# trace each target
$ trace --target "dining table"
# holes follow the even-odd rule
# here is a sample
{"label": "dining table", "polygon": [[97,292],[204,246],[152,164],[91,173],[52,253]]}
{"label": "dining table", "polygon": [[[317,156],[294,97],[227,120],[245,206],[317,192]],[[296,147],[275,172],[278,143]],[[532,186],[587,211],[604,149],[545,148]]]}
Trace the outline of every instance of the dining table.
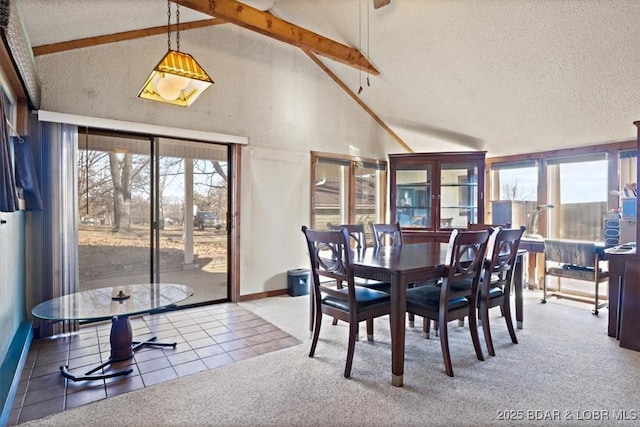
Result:
{"label": "dining table", "polygon": [[[400,387],[403,385],[406,319],[406,291],[409,284],[440,278],[444,271],[445,260],[448,244],[436,242],[415,243],[392,247],[370,248],[364,250],[354,251],[353,265],[355,276],[383,281],[391,284],[390,296],[391,300],[390,323],[392,363],[392,385]],[[521,330],[523,326],[523,276],[522,259],[525,252],[519,249],[514,272],[515,303],[517,326]]]}

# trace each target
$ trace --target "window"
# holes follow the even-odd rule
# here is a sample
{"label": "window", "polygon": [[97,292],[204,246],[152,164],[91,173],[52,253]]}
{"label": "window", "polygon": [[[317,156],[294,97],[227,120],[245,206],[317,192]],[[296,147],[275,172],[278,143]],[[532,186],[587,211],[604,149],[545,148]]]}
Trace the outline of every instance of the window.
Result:
{"label": "window", "polygon": [[11,143],[11,136],[16,134],[13,128],[15,107],[4,86],[2,77],[0,74],[0,115],[2,135],[0,135],[0,212],[14,212],[19,210],[19,205],[14,171],[15,165],[15,158],[12,144]]}
{"label": "window", "polygon": [[326,229],[328,223],[339,224],[352,224],[384,221],[386,185],[386,162],[338,155],[312,153],[311,228]]}
{"label": "window", "polygon": [[547,199],[549,204],[554,206],[547,217],[548,225],[548,237],[594,241],[603,241],[602,227],[603,223],[603,216],[607,211],[608,189],[608,162],[606,153],[597,153],[589,155],[551,159],[547,160]]}
{"label": "window", "polygon": [[620,192],[620,197],[626,197],[631,195],[624,191],[625,187],[628,188],[631,184],[636,182],[637,178],[637,150],[624,150],[619,152],[619,177],[618,188]]}
{"label": "window", "polygon": [[[637,174],[637,144],[636,140],[582,147],[486,159],[488,174],[487,190],[495,212],[495,203],[508,198],[514,203],[525,203],[528,229],[525,235],[536,234],[541,237],[584,240],[616,244],[617,233],[604,227],[610,218],[617,219],[626,196],[624,192],[625,187],[633,188]],[[535,222],[539,223],[537,233],[530,225]],[[486,222],[498,222],[487,216]]]}
{"label": "window", "polygon": [[498,224],[504,224],[510,222],[514,227],[525,226],[533,233],[531,221],[536,219],[533,215],[537,207],[538,177],[539,167],[537,161],[527,161],[525,162],[516,162],[495,164],[491,166],[491,175],[490,179],[491,185],[490,193],[491,197],[491,205],[490,209],[491,217],[489,223]]}

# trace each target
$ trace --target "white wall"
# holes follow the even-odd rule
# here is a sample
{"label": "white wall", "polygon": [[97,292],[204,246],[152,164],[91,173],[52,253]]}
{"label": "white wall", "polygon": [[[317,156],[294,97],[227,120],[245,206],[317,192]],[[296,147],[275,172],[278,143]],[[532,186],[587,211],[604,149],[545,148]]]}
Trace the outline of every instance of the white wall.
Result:
{"label": "white wall", "polygon": [[[216,83],[187,109],[136,98],[137,94],[151,70],[166,52],[166,35],[37,57],[36,62],[42,86],[42,109],[60,112],[244,136],[251,141],[242,154],[241,208],[241,295],[286,288],[286,270],[308,265],[300,226],[309,222],[310,150],[385,159],[387,151],[399,152],[398,146],[369,116],[299,49],[229,24],[181,32],[181,50],[193,55]],[[356,87],[358,82],[345,82]]]}

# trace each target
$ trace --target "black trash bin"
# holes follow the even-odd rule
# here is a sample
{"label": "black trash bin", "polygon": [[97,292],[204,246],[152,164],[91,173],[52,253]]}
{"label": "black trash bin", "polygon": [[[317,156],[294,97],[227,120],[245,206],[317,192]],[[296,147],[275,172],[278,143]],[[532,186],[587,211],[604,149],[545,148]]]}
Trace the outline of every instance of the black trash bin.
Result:
{"label": "black trash bin", "polygon": [[309,291],[309,269],[300,268],[298,269],[288,270],[287,274],[288,288],[288,294],[293,297],[298,296],[304,295],[308,295]]}

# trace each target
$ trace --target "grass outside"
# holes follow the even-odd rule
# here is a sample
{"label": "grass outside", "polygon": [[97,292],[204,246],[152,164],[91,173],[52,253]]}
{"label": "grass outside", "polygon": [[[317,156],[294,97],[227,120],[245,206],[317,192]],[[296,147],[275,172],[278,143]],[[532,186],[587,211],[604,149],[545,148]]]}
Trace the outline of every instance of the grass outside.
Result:
{"label": "grass outside", "polygon": [[[110,226],[92,225],[80,225],[78,238],[80,283],[92,280],[148,273],[150,266],[150,230],[148,225],[133,226],[129,233],[115,233]],[[194,263],[198,264],[201,270],[209,272],[225,272],[227,268],[227,236],[225,230],[203,229],[205,230],[194,230]],[[184,242],[182,226],[174,225],[166,225],[164,230],[160,230],[160,271],[182,270],[184,261]]]}

